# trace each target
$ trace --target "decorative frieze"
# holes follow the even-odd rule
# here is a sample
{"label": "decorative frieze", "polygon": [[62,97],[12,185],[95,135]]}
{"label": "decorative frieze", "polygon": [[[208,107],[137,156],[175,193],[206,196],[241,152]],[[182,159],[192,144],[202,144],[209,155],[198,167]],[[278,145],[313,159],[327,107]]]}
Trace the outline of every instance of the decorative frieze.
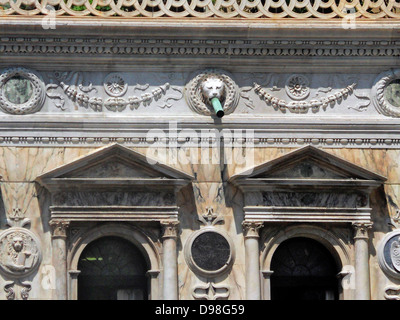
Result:
{"label": "decorative frieze", "polygon": [[[320,109],[325,110],[329,106],[334,106],[338,102],[342,100],[347,98],[347,96],[353,92],[356,84],[354,83],[334,94],[329,95],[325,97],[319,99],[315,99],[308,101],[292,101],[288,102],[284,100],[270,94],[265,90],[258,84],[254,82],[254,90],[259,96],[263,100],[268,104],[269,104],[276,110],[281,110],[283,113],[287,110],[294,113],[306,113],[310,110],[317,113]],[[306,88],[304,84],[305,82],[303,78],[303,83],[297,84],[301,89],[299,91],[295,90],[296,84],[292,84],[293,88],[292,92],[289,90],[287,90],[289,96],[291,97],[295,96],[296,100],[299,99],[304,99],[308,94],[309,88]],[[299,80],[298,76],[296,81],[300,81]]]}
{"label": "decorative frieze", "polygon": [[113,19],[120,17],[133,18],[137,17],[158,18],[162,17],[191,18],[219,18],[230,19],[234,18],[263,20],[273,18],[303,19],[307,18],[322,19],[356,19],[360,18],[368,20],[382,18],[400,19],[398,2],[381,2],[377,4],[370,0],[363,2],[359,0],[352,4],[351,8],[358,8],[352,12],[343,2],[315,3],[311,1],[305,1],[300,4],[293,0],[283,3],[244,0],[238,5],[228,2],[203,2],[199,0],[194,0],[188,4],[179,2],[153,3],[149,0],[138,2],[121,1],[114,6],[109,6],[109,2],[100,2],[92,3],[84,1],[64,2],[60,0],[55,0],[48,3],[52,4],[38,2],[31,6],[22,6],[23,2],[1,1],[0,16],[15,15],[31,16],[36,15],[49,15],[53,17],[63,15],[79,17],[92,16],[99,16],[103,18]]}
{"label": "decorative frieze", "polygon": [[28,37],[4,36],[0,38],[0,54],[25,56],[36,55],[71,55],[83,57],[97,55],[119,57],[146,56],[187,56],[242,57],[297,57],[302,56],[328,58],[333,57],[359,57],[363,58],[368,57],[398,57],[400,53],[400,41],[394,40],[383,40],[378,38],[370,40],[332,40],[316,39],[254,40],[228,39],[224,40],[208,38],[200,39],[186,38],[177,40],[167,36],[162,39],[153,40],[138,37],[121,39],[117,38],[105,42],[103,38],[95,38],[71,37],[65,38],[48,36],[45,38],[40,36],[33,38]]}

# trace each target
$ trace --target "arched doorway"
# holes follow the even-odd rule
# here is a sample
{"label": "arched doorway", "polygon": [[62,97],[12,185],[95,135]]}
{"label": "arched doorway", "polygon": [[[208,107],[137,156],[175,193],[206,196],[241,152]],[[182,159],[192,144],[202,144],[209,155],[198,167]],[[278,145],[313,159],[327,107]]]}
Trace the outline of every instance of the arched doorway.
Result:
{"label": "arched doorway", "polygon": [[147,299],[147,284],[146,273],[148,269],[147,263],[139,249],[130,242],[122,238],[112,236],[108,236],[96,240],[88,244],[79,258],[78,267],[80,274],[78,278],[78,299],[83,300],[140,300]]}
{"label": "arched doorway", "polygon": [[339,271],[335,261],[333,257],[326,247],[317,241],[309,238],[301,237],[296,237],[284,241],[279,246],[272,257],[271,266],[273,273],[271,277],[271,300],[334,300],[338,299],[338,289],[339,284],[336,276]]}

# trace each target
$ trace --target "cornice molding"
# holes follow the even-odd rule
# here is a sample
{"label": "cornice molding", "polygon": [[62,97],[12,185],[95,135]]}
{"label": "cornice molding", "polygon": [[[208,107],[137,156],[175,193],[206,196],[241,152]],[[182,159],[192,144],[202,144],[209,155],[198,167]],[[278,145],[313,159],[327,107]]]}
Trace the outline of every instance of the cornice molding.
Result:
{"label": "cornice molding", "polygon": [[[178,121],[180,127],[170,132],[168,120],[158,121],[148,119],[141,121],[126,121],[126,119],[113,118],[106,121],[92,120],[81,121],[83,120],[56,121],[39,116],[36,120],[1,120],[0,125],[0,146],[39,147],[97,147],[117,143],[127,147],[181,147],[198,146],[207,139],[207,145],[215,138],[207,136],[208,131],[203,135],[204,141],[184,136],[185,130],[189,129],[201,138],[204,129],[221,132],[223,130],[240,131],[242,135],[234,138],[233,145],[258,148],[273,147],[301,147],[307,145],[325,148],[371,148],[398,149],[400,145],[400,120],[377,120],[375,124],[368,118],[369,123],[357,122],[344,122],[329,121],[301,122],[280,118],[265,120],[249,120],[245,124],[238,119],[216,123],[212,121],[170,119],[170,121]],[[150,129],[158,129],[166,134],[161,141],[155,142],[154,138],[149,138],[148,134]]]}
{"label": "cornice molding", "polygon": [[[143,69],[144,64],[153,65],[150,70],[167,70],[178,65],[181,70],[193,69],[193,60],[199,66],[203,65],[223,67],[227,65],[238,70],[282,70],[282,63],[291,67],[292,71],[308,69],[314,72],[330,70],[337,70],[338,59],[343,70],[350,69],[365,73],[365,65],[368,61],[369,73],[375,68],[380,71],[384,68],[391,68],[399,64],[400,50],[400,35],[397,31],[400,22],[357,22],[355,30],[344,30],[340,23],[319,21],[315,23],[308,20],[306,25],[286,20],[284,24],[278,22],[252,23],[232,20],[215,22],[186,20],[178,23],[174,20],[156,20],[146,19],[138,21],[114,20],[76,19],[57,17],[56,30],[47,30],[42,28],[41,19],[35,18],[24,19],[20,18],[11,19],[6,18],[0,22],[0,55],[7,57],[0,65],[6,67],[11,63],[53,69],[55,64],[59,70],[70,70],[71,66],[78,66],[83,71],[96,65],[98,70],[109,70],[110,57],[113,59],[113,71]],[[314,59],[305,66],[299,59]]]}

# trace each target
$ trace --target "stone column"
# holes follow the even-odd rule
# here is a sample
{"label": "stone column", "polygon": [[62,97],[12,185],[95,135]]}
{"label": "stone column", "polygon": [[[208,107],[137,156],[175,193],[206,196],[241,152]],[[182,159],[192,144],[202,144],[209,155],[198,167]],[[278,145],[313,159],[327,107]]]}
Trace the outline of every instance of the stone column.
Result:
{"label": "stone column", "polygon": [[274,271],[264,270],[262,271],[261,271],[263,278],[263,300],[271,300],[271,289],[270,278]]}
{"label": "stone column", "polygon": [[261,300],[261,287],[260,274],[259,251],[259,229],[263,226],[263,222],[248,222],[244,221],[242,225],[244,230],[245,257],[246,279],[246,300]]}
{"label": "stone column", "polygon": [[355,230],[354,242],[355,250],[355,300],[370,300],[371,297],[370,292],[370,284],[369,261],[369,252],[368,243],[369,239],[368,234],[368,230],[373,225],[370,223],[354,223],[353,226]]}
{"label": "stone column", "polygon": [[69,221],[61,220],[51,220],[49,223],[52,230],[52,262],[55,269],[56,277],[55,292],[56,290],[56,300],[67,300],[67,247],[66,243],[67,237],[67,230],[69,226]]}
{"label": "stone column", "polygon": [[81,271],[79,270],[69,270],[70,279],[69,292],[69,297],[67,297],[71,300],[77,300],[78,298],[78,277]]}
{"label": "stone column", "polygon": [[150,300],[158,300],[159,295],[158,294],[159,290],[157,285],[158,283],[157,279],[159,275],[160,271],[158,270],[151,270],[147,271],[146,275],[150,280],[150,291],[149,289],[150,295]]}
{"label": "stone column", "polygon": [[177,244],[178,230],[179,222],[175,221],[162,221],[161,224],[163,232],[162,238],[163,244],[163,265],[164,269],[163,278],[163,300],[178,300],[178,279],[177,256]]}

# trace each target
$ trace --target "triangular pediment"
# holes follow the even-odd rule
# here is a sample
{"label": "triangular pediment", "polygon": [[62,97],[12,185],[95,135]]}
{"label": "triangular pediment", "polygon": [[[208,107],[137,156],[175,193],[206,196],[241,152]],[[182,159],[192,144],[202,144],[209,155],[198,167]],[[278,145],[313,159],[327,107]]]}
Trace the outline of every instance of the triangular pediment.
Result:
{"label": "triangular pediment", "polygon": [[245,171],[249,174],[236,174],[229,180],[234,183],[238,183],[245,180],[272,180],[270,181],[300,180],[341,181],[371,181],[382,182],[387,179],[380,175],[342,159],[327,152],[312,146],[307,146],[289,153],[283,156],[255,167],[251,170]]}
{"label": "triangular pediment", "polygon": [[133,183],[146,185],[146,183],[153,184],[157,183],[164,184],[173,181],[181,182],[190,181],[194,178],[188,174],[147,157],[147,156],[120,145],[114,144],[98,150],[69,163],[54,169],[38,177],[36,180],[43,185],[66,184],[78,181],[82,183],[87,183],[100,184],[104,182],[108,184],[117,183],[133,184]]}

